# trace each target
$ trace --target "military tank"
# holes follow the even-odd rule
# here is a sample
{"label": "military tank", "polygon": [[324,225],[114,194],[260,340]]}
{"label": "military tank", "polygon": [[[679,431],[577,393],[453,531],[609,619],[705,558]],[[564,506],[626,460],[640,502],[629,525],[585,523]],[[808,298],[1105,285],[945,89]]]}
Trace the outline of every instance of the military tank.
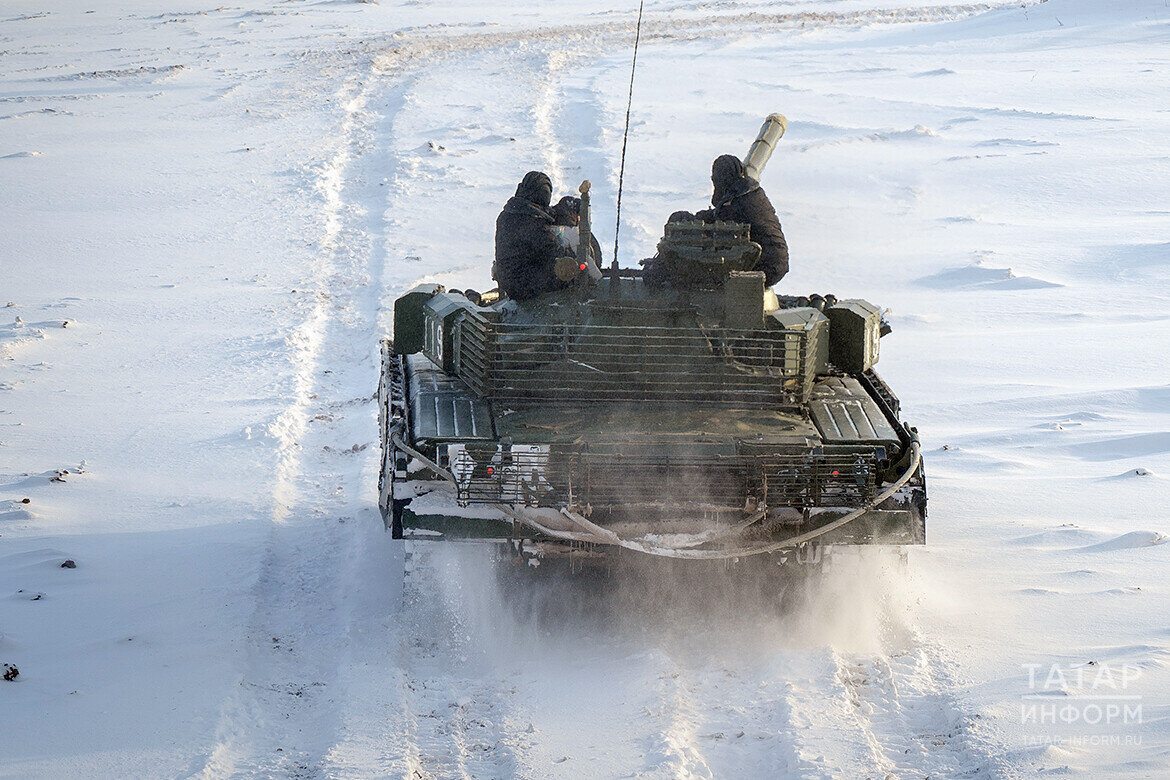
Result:
{"label": "military tank", "polygon": [[[567,288],[527,302],[449,290],[434,284],[418,286],[395,301],[393,338],[383,341],[379,401],[382,452],[379,507],[394,539],[490,541],[532,564],[556,559],[603,563],[632,553],[686,560],[736,560],[761,555],[783,564],[817,562],[825,551],[883,545],[925,544],[926,484],[916,430],[900,420],[899,400],[875,370],[881,337],[889,331],[878,307],[864,300],[774,295],[754,266],[761,252],[745,224],[684,220],[670,222],[647,268],[600,267],[590,252],[589,185],[582,183],[578,253],[556,263]],[[757,178],[784,126],[776,114],[766,122],[744,163]]]}

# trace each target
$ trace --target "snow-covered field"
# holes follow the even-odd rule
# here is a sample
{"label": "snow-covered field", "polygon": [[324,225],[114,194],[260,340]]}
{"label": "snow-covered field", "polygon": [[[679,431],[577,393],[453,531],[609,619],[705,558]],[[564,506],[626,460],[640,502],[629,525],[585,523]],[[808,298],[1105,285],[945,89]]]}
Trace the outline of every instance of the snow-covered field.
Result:
{"label": "snow-covered field", "polygon": [[591,178],[598,236],[610,245],[636,3],[601,0],[484,7],[473,2],[273,0],[94,3],[2,0],[0,11],[0,661],[20,671],[0,686],[0,776],[590,777],[1170,776],[1170,501],[1170,6],[1163,0],[950,3],[915,0],[657,0],[647,3],[623,198],[622,263],[650,255],[668,213],[706,201],[710,160],[743,151],[767,112],[785,112],[791,125],[764,178],[794,253],[782,291],[862,296],[891,308],[880,368],[924,438],[931,492],[929,542],[901,578],[862,571],[833,576],[785,617],[762,617],[726,587],[719,610],[684,611],[646,602],[556,626],[527,620],[501,596],[480,549],[419,550],[404,593],[402,546],[384,534],[376,507],[376,355],[394,297],[421,281],[487,289],[494,216],[525,170],[544,168],[562,193]]}

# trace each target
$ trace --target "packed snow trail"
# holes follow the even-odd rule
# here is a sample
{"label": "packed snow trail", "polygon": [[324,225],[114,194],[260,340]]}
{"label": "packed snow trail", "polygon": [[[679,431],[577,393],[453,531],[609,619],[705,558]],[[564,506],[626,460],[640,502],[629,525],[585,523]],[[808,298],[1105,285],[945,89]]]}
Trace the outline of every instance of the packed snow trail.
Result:
{"label": "packed snow trail", "polygon": [[[643,31],[623,212],[623,265],[652,253],[666,214],[706,202],[710,159],[743,148],[765,114],[784,110],[793,122],[764,179],[796,252],[785,290],[859,295],[889,306],[896,331],[881,364],[924,434],[932,483],[931,546],[914,554],[906,577],[874,565],[801,587],[802,598],[784,615],[742,598],[729,579],[632,585],[600,608],[576,592],[499,580],[485,548],[417,544],[409,551],[383,531],[375,503],[377,350],[395,297],[422,280],[486,290],[495,215],[526,169],[547,169],[560,195],[589,177],[602,245],[612,214],[634,15],[626,3],[483,9],[477,5],[249,3],[237,8],[155,8],[144,0],[125,10],[10,5],[0,23],[0,182],[0,203],[17,228],[1,257],[13,316],[0,333],[0,661],[20,666],[20,680],[0,683],[9,719],[0,737],[0,773],[37,776],[500,777],[1014,777],[1046,771],[1094,776],[1163,774],[1169,741],[1159,718],[1169,687],[1165,631],[1149,623],[1170,597],[1156,573],[1170,549],[1154,525],[1166,500],[1165,296],[1166,118],[1162,4],[1136,1],[1103,11],[1082,0],[972,4],[821,2],[650,3]],[[1060,744],[1061,733],[1020,724],[1021,663],[1093,663],[1140,668],[1150,718],[1117,735],[1139,743]]]}
{"label": "packed snow trail", "polygon": [[[348,80],[334,98],[343,108],[335,153],[318,169],[315,187],[321,201],[321,228],[313,276],[302,284],[315,298],[308,318],[293,337],[296,390],[293,402],[272,426],[280,446],[269,538],[253,596],[255,611],[248,628],[247,663],[236,694],[226,705],[217,731],[222,736],[205,769],[207,775],[243,774],[314,775],[334,741],[343,701],[337,694],[339,669],[346,655],[353,615],[348,607],[351,595],[365,587],[357,564],[370,536],[345,526],[368,527],[378,517],[363,500],[370,471],[350,465],[378,443],[369,439],[372,397],[361,389],[375,359],[369,342],[380,300],[374,281],[382,274],[384,216],[376,207],[379,178],[393,172],[375,146],[386,129],[383,114],[371,109],[369,81]],[[393,98],[377,93],[379,105]]]}

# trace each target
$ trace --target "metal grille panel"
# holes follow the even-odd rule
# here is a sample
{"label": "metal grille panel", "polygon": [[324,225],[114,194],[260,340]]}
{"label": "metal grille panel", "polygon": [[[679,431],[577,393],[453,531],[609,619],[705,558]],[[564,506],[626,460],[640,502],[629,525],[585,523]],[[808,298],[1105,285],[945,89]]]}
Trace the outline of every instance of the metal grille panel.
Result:
{"label": "metal grille panel", "polygon": [[723,328],[569,325],[522,325],[491,322],[470,313],[460,322],[457,375],[479,396],[504,401],[542,400],[551,402],[610,401],[673,401],[755,405],[792,405],[806,402],[812,390],[816,336],[794,330],[736,330]]}
{"label": "metal grille panel", "polygon": [[871,499],[877,490],[876,464],[874,452],[736,455],[725,457],[684,457],[600,454],[548,445],[466,445],[452,445],[449,451],[450,467],[457,480],[459,503],[509,503],[529,506],[598,505],[605,506],[662,503],[691,508],[742,508],[750,498],[773,507],[822,507],[859,505]]}

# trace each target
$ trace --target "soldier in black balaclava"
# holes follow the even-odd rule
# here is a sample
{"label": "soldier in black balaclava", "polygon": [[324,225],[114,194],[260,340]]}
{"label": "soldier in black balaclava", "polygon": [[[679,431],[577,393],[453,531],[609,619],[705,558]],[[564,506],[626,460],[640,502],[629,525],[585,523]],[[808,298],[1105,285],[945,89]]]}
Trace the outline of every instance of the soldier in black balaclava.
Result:
{"label": "soldier in black balaclava", "polygon": [[533,171],[527,173],[517,188],[515,196],[509,199],[496,222],[494,277],[503,293],[517,300],[529,299],[568,286],[554,275],[555,258],[566,254],[552,228],[555,220],[549,208],[552,194],[551,180],[544,172]]}
{"label": "soldier in black balaclava", "polygon": [[[554,219],[554,225],[566,227],[579,227],[581,219],[580,212],[582,203],[581,198],[574,196],[565,196],[552,206],[550,211]],[[591,245],[591,255],[594,262],[600,265],[601,259],[601,248],[595,235],[590,233]]]}
{"label": "soldier in black balaclava", "polygon": [[554,219],[554,224],[560,226],[577,226],[580,221],[580,210],[581,202],[580,198],[571,195],[562,197],[558,202],[550,207],[550,213]]}
{"label": "soldier in black balaclava", "polygon": [[740,159],[732,155],[721,155],[712,164],[712,182],[714,186],[712,209],[700,212],[695,216],[704,221],[729,221],[749,224],[751,240],[761,245],[762,253],[756,269],[764,272],[766,285],[771,286],[780,280],[789,270],[788,247],[774,208],[758,182],[747,175]]}

